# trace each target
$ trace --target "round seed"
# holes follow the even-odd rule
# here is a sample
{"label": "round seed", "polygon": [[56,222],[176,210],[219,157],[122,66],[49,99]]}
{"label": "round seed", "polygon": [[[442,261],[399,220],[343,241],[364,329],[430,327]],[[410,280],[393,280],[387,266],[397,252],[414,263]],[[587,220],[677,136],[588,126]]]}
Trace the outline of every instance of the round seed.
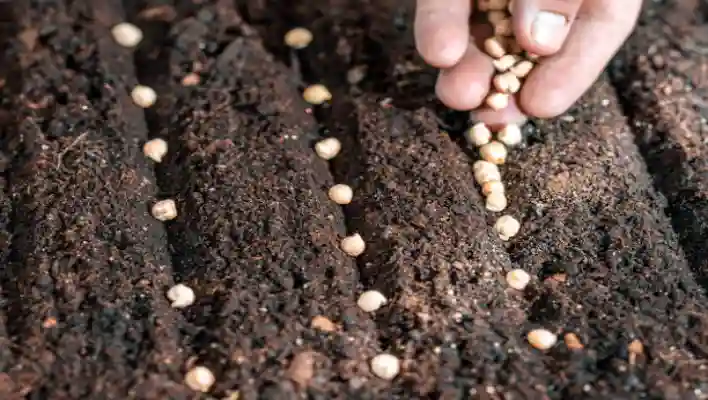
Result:
{"label": "round seed", "polygon": [[557,342],[557,336],[551,332],[545,329],[536,329],[529,332],[527,336],[528,342],[535,348],[541,350],[547,350],[553,347]]}
{"label": "round seed", "polygon": [[205,393],[209,391],[215,381],[215,377],[211,371],[205,367],[201,366],[196,366],[187,372],[185,376],[185,384],[192,390]]}
{"label": "round seed", "polygon": [[305,101],[311,104],[316,105],[320,105],[327,101],[331,100],[332,96],[330,92],[327,87],[321,84],[313,84],[305,89],[303,93],[303,97]]}
{"label": "round seed", "polygon": [[505,145],[500,142],[496,141],[492,141],[480,147],[480,154],[482,159],[497,165],[500,165],[505,163],[508,152]]}
{"label": "round seed", "polygon": [[195,295],[193,290],[189,287],[183,284],[177,284],[169,289],[166,294],[166,297],[172,302],[170,307],[177,308],[183,308],[189,306],[193,304],[195,300]]}
{"label": "round seed", "polygon": [[111,29],[111,33],[117,43],[123,47],[132,48],[136,46],[140,43],[143,38],[143,34],[141,30],[136,26],[130,23],[123,22],[117,24]]}
{"label": "round seed", "polygon": [[510,72],[506,72],[508,73],[499,74],[494,77],[493,80],[494,87],[501,93],[515,93],[519,91],[521,84],[518,77]]}
{"label": "round seed", "polygon": [[500,181],[490,181],[482,184],[482,192],[484,196],[488,196],[493,193],[505,193],[505,189],[503,183]]}
{"label": "round seed", "polygon": [[353,257],[356,257],[362,254],[365,250],[365,243],[362,237],[358,233],[353,235],[343,238],[340,245],[342,250],[347,254]]}
{"label": "round seed", "polygon": [[495,231],[497,232],[499,236],[502,240],[506,241],[517,234],[520,229],[520,223],[513,217],[508,215],[504,215],[497,220],[494,226]]}
{"label": "round seed", "polygon": [[342,146],[340,141],[335,138],[327,138],[320,141],[315,144],[315,151],[317,155],[321,158],[325,160],[330,160],[337,156],[341,150]]}
{"label": "round seed", "polygon": [[387,299],[383,294],[378,291],[374,290],[370,290],[361,294],[357,302],[358,307],[365,312],[373,312],[377,310],[387,303]]}
{"label": "round seed", "polygon": [[508,54],[498,58],[500,59],[493,60],[493,64],[497,71],[501,72],[505,72],[515,65],[516,65],[518,61],[518,57],[512,54]]}
{"label": "round seed", "polygon": [[486,100],[486,104],[493,110],[499,110],[503,109],[507,107],[509,103],[509,95],[505,93],[500,93],[496,92],[489,95]]}
{"label": "round seed", "polygon": [[182,78],[181,84],[186,87],[194,86],[198,85],[201,81],[199,74],[193,72],[186,75]]}
{"label": "round seed", "polygon": [[476,182],[481,185],[487,182],[494,181],[501,181],[501,176],[499,168],[496,165],[486,161],[478,160],[473,164],[473,168],[474,176]]}
{"label": "round seed", "polygon": [[477,123],[469,129],[466,133],[466,138],[469,143],[473,145],[478,147],[482,146],[490,142],[492,136],[491,132],[488,128],[484,123]]}
{"label": "round seed", "polygon": [[310,44],[313,39],[313,34],[306,28],[299,27],[289,30],[285,35],[284,40],[287,45],[292,48],[297,49],[302,49],[306,47]]}
{"label": "round seed", "polygon": [[144,108],[148,108],[152,106],[156,101],[157,96],[155,91],[151,88],[143,85],[137,85],[131,92],[131,97],[134,103],[140,107]]}
{"label": "round seed", "polygon": [[156,202],[153,206],[151,210],[153,217],[160,221],[167,221],[176,218],[177,214],[176,204],[175,204],[174,200],[168,199]]}
{"label": "round seed", "polygon": [[526,77],[531,71],[534,67],[534,63],[528,60],[524,60],[511,67],[509,71],[517,77],[521,79]]}
{"label": "round seed", "polygon": [[504,193],[493,192],[488,195],[486,199],[485,206],[488,211],[495,212],[500,212],[504,210],[507,206],[507,199]]}
{"label": "round seed", "polygon": [[491,37],[486,39],[484,43],[485,51],[492,57],[496,59],[503,57],[506,53],[505,49],[501,40],[497,37]]}
{"label": "round seed", "polygon": [[400,363],[398,359],[394,356],[390,354],[380,354],[371,359],[371,369],[374,375],[382,379],[391,380],[399,374],[400,370]]}
{"label": "round seed", "polygon": [[347,185],[343,184],[336,184],[330,188],[328,193],[331,200],[338,204],[343,205],[348,204],[352,201],[353,195],[353,191],[351,187]]}
{"label": "round seed", "polygon": [[507,124],[497,135],[497,139],[504,144],[508,146],[515,146],[521,143],[522,139],[522,135],[521,130],[519,126],[514,124]]}
{"label": "round seed", "polygon": [[525,271],[521,269],[515,269],[507,273],[506,278],[507,284],[512,288],[516,290],[523,291],[529,283],[531,279],[530,275]]}
{"label": "round seed", "polygon": [[168,145],[166,141],[162,139],[157,138],[149,141],[144,144],[143,149],[144,155],[149,158],[156,162],[161,162],[163,158],[167,153],[168,149]]}
{"label": "round seed", "polygon": [[497,36],[509,36],[513,35],[513,28],[512,21],[510,18],[506,18],[494,24],[494,34]]}

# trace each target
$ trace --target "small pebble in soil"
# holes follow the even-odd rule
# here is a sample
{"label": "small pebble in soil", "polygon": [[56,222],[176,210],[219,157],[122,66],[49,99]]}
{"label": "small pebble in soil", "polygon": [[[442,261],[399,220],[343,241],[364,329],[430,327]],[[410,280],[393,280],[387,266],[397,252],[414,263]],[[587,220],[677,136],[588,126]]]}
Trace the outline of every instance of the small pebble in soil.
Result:
{"label": "small pebble in soil", "polygon": [[131,97],[134,103],[140,107],[144,108],[148,108],[154,105],[157,99],[157,95],[155,91],[151,88],[147,86],[141,85],[137,85],[131,92]]}
{"label": "small pebble in soil", "polygon": [[509,147],[515,146],[521,143],[522,139],[522,135],[521,130],[519,126],[515,124],[507,124],[499,131],[497,135],[497,139],[502,143]]}
{"label": "small pebble in soil", "polygon": [[356,257],[364,253],[365,249],[365,243],[361,235],[357,233],[349,236],[342,239],[340,244],[342,251],[351,256]]}
{"label": "small pebble in soil", "polygon": [[328,194],[329,198],[336,203],[341,205],[345,205],[351,203],[353,196],[353,191],[351,187],[345,184],[336,184],[329,189]]}
{"label": "small pebble in soil", "polygon": [[519,233],[520,227],[520,222],[513,217],[509,215],[504,215],[497,220],[494,226],[494,229],[502,240],[506,241]]}
{"label": "small pebble in soil", "polygon": [[177,308],[182,308],[187,307],[193,304],[195,300],[195,294],[193,290],[189,287],[183,284],[177,284],[169,289],[166,294],[166,297],[172,302],[170,307]]}
{"label": "small pebble in soil", "polygon": [[201,81],[199,74],[193,72],[188,74],[183,77],[181,82],[182,86],[189,87],[198,85]]}
{"label": "small pebble in soil", "polygon": [[335,138],[327,138],[320,141],[315,144],[315,151],[317,155],[321,158],[325,160],[330,160],[337,156],[341,150],[342,146],[340,141]]}
{"label": "small pebble in soil", "polygon": [[499,181],[490,181],[482,184],[482,192],[484,196],[488,196],[492,194],[493,193],[505,193],[505,189],[503,183]]}
{"label": "small pebble in soil", "polygon": [[489,129],[485,124],[480,122],[474,125],[465,132],[465,136],[467,141],[474,146],[479,147],[489,143],[492,137],[491,131]]}
{"label": "small pebble in soil", "polygon": [[141,30],[136,26],[130,23],[123,22],[117,24],[111,29],[111,33],[118,44],[124,47],[131,48],[135,47],[140,43],[143,38],[143,34]]}
{"label": "small pebble in soil", "polygon": [[191,369],[186,373],[185,378],[185,384],[191,389],[198,392],[207,393],[211,388],[215,382],[215,378],[212,372],[208,368],[201,366],[196,366]]}
{"label": "small pebble in soil", "polygon": [[508,201],[504,193],[493,192],[488,195],[486,199],[485,206],[488,211],[495,212],[500,212],[507,208]]}
{"label": "small pebble in soil", "polygon": [[294,49],[303,49],[309,45],[313,41],[313,36],[312,32],[305,28],[298,27],[292,29],[285,34],[284,39],[286,45]]}
{"label": "small pebble in soil", "polygon": [[528,60],[524,60],[510,68],[510,72],[520,79],[525,78],[530,73],[534,66],[534,63]]}
{"label": "small pebble in soil", "polygon": [[153,206],[151,210],[153,217],[160,221],[167,221],[176,218],[177,214],[177,210],[175,201],[171,199],[167,199],[156,202]]}
{"label": "small pebble in soil", "polygon": [[390,354],[380,354],[371,359],[371,369],[374,375],[382,379],[391,380],[399,374],[400,370],[400,361],[394,356]]}
{"label": "small pebble in soil", "polygon": [[476,182],[481,185],[487,182],[492,181],[501,181],[501,174],[498,166],[494,164],[487,161],[481,160],[477,160],[473,165],[473,169],[474,177]]}
{"label": "small pebble in soil", "polygon": [[525,271],[521,269],[515,269],[508,272],[506,276],[506,280],[508,285],[512,288],[516,290],[523,291],[529,283],[532,277]]}
{"label": "small pebble in soil", "polygon": [[507,107],[509,103],[509,94],[496,92],[489,95],[486,99],[486,103],[491,109],[495,110],[499,110],[503,109]]}
{"label": "small pebble in soil", "polygon": [[144,144],[143,149],[144,155],[149,158],[156,162],[161,162],[163,158],[167,153],[168,149],[168,145],[166,141],[160,138],[156,138],[149,141]]}
{"label": "small pebble in soil", "polygon": [[357,302],[358,307],[365,312],[372,312],[376,311],[388,302],[386,298],[381,292],[374,290],[370,290],[361,294]]}
{"label": "small pebble in soil", "polygon": [[320,105],[332,99],[332,94],[325,85],[319,84],[314,84],[309,86],[304,90],[303,95],[304,100],[309,103],[313,105]]}
{"label": "small pebble in soil", "polygon": [[337,330],[337,325],[329,319],[323,316],[315,316],[311,322],[311,326],[316,329],[326,332],[332,332]]}
{"label": "small pebble in soil", "polygon": [[553,347],[557,342],[557,336],[553,333],[545,329],[534,329],[528,333],[527,338],[528,342],[535,348],[541,350],[547,350]]}
{"label": "small pebble in soil", "polygon": [[506,146],[502,143],[498,141],[492,141],[480,147],[480,155],[482,159],[488,162],[498,165],[505,164],[508,153]]}
{"label": "small pebble in soil", "polygon": [[582,350],[584,347],[582,343],[578,337],[575,333],[569,332],[571,333],[566,333],[564,336],[564,340],[568,349],[573,350]]}

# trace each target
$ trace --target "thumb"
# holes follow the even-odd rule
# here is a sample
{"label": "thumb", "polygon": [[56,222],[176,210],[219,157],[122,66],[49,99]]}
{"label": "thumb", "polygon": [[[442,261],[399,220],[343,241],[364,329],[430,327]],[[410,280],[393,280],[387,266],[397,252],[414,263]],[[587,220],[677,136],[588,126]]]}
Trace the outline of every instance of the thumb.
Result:
{"label": "thumb", "polygon": [[514,28],[516,39],[523,49],[529,52],[544,56],[553,54],[560,50],[568,34],[578,12],[584,0],[515,0],[511,9],[513,17]]}

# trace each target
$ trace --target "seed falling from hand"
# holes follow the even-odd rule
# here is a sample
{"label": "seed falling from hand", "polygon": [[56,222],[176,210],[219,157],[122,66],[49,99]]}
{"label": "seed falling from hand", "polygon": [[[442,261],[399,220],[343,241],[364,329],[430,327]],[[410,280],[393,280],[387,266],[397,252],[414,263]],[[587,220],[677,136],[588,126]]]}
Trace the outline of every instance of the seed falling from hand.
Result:
{"label": "seed falling from hand", "polygon": [[508,105],[510,100],[510,96],[506,93],[495,92],[491,94],[486,98],[486,104],[492,109],[497,111],[506,108]]}
{"label": "seed falling from hand", "polygon": [[493,79],[493,84],[496,89],[501,93],[516,93],[520,90],[521,84],[518,77],[510,72],[500,74],[496,75]]}
{"label": "seed falling from hand", "polygon": [[481,160],[477,160],[473,165],[473,169],[474,177],[476,182],[481,185],[487,182],[492,181],[501,181],[501,174],[498,166],[494,164],[487,161]]}
{"label": "seed falling from hand", "polygon": [[506,276],[506,280],[508,285],[512,288],[516,290],[523,291],[529,283],[532,277],[525,271],[521,269],[515,269],[508,272]]}
{"label": "seed falling from hand", "polygon": [[313,84],[306,88],[303,93],[303,97],[305,101],[311,104],[316,105],[320,105],[332,99],[332,94],[325,85],[319,84]]}
{"label": "seed falling from hand", "polygon": [[369,290],[362,293],[357,301],[359,308],[368,313],[373,312],[377,310],[387,303],[387,299],[381,292],[374,290]]}
{"label": "seed falling from hand", "polygon": [[500,38],[498,37],[491,37],[486,39],[484,43],[484,47],[486,52],[493,58],[498,59],[502,57],[507,53],[504,47]]}
{"label": "seed falling from hand", "polygon": [[545,329],[536,329],[529,332],[527,336],[528,342],[535,348],[541,350],[547,350],[553,347],[557,342],[557,336],[551,332]]}
{"label": "seed falling from hand", "polygon": [[144,108],[148,108],[154,105],[157,99],[157,95],[155,91],[151,88],[147,86],[141,85],[137,85],[131,92],[131,97],[134,103],[140,107]]}
{"label": "seed falling from hand", "polygon": [[365,242],[359,233],[343,238],[340,245],[342,250],[347,254],[353,257],[356,257],[364,253],[365,249]]}
{"label": "seed falling from hand", "polygon": [[466,131],[465,135],[468,142],[473,145],[477,147],[482,146],[490,142],[492,136],[491,132],[488,128],[484,123],[477,123]]}
{"label": "seed falling from hand", "polygon": [[330,199],[336,203],[341,205],[345,205],[351,203],[353,196],[353,191],[351,187],[347,185],[343,184],[336,184],[329,189],[328,194]]}
{"label": "seed falling from hand", "polygon": [[143,149],[145,156],[151,159],[156,162],[161,162],[163,158],[167,153],[168,149],[168,145],[166,141],[160,138],[156,138],[149,141],[144,144]]}
{"label": "seed falling from hand", "polygon": [[494,226],[494,229],[502,240],[506,241],[517,234],[520,229],[520,223],[513,217],[509,215],[504,215],[497,220]]}
{"label": "seed falling from hand", "polygon": [[176,218],[177,214],[177,210],[176,205],[174,200],[170,199],[167,199],[156,202],[153,206],[151,210],[153,217],[160,221],[167,221]]}
{"label": "seed falling from hand", "polygon": [[168,299],[172,302],[170,307],[177,308],[183,308],[189,306],[193,304],[195,300],[195,295],[193,290],[189,287],[183,284],[177,284],[169,289],[166,295]]}
{"label": "seed falling from hand", "polygon": [[399,374],[400,370],[400,361],[394,356],[390,354],[380,354],[371,359],[371,370],[373,374],[382,379],[391,380]]}
{"label": "seed falling from hand", "polygon": [[515,124],[507,124],[497,135],[497,139],[504,144],[511,147],[520,144],[522,140],[522,135],[521,130],[519,126]]}
{"label": "seed falling from hand", "polygon": [[313,35],[308,29],[300,27],[292,29],[285,34],[284,40],[286,45],[294,49],[302,49],[306,47],[311,43],[313,39]]}
{"label": "seed falling from hand", "polygon": [[492,194],[493,193],[505,193],[505,189],[503,183],[499,181],[490,181],[482,184],[482,192],[484,196],[488,196]]}
{"label": "seed falling from hand", "polygon": [[341,150],[342,146],[340,141],[335,138],[327,138],[320,141],[315,144],[315,151],[317,155],[321,158],[325,160],[330,160],[337,156]]}
{"label": "seed falling from hand", "polygon": [[508,152],[505,145],[500,142],[496,141],[491,141],[480,148],[480,154],[483,160],[484,160],[497,165],[500,165],[505,163]]}
{"label": "seed falling from hand", "polygon": [[493,192],[488,195],[486,199],[485,206],[488,211],[495,212],[500,212],[506,209],[508,202],[506,197],[504,193]]}
{"label": "seed falling from hand", "polygon": [[211,388],[215,382],[215,378],[212,372],[208,368],[201,366],[196,366],[188,371],[185,377],[185,384],[191,389],[198,392],[207,393]]}
{"label": "seed falling from hand", "polygon": [[111,33],[115,41],[120,45],[124,47],[131,48],[136,47],[140,43],[143,38],[143,34],[141,30],[136,26],[130,23],[124,22],[116,24],[111,30]]}

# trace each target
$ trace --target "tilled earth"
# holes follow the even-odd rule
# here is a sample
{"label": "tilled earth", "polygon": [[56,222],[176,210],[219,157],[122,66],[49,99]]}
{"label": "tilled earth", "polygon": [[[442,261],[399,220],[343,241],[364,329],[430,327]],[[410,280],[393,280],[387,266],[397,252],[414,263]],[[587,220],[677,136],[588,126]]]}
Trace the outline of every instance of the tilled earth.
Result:
{"label": "tilled earth", "polygon": [[[523,222],[520,234],[507,243],[498,239],[490,229],[497,215],[487,212],[472,176],[473,153],[459,135],[469,122],[464,114],[446,112],[433,97],[434,73],[416,57],[412,41],[412,1],[387,0],[185,0],[35,0],[0,2],[2,46],[0,240],[2,317],[0,321],[0,399],[298,399],[581,399],[708,399],[708,35],[708,6],[698,0],[649,1],[636,32],[600,80],[574,108],[561,118],[527,124],[525,146],[513,151],[503,172],[511,203],[507,211]],[[546,353],[527,345],[525,333],[538,327],[579,336],[583,349],[572,349],[562,342]],[[183,384],[184,373],[196,364],[208,366],[218,378],[209,396],[196,394]],[[109,28],[126,19],[143,28],[145,39],[135,52],[116,45]],[[388,351],[402,359],[402,373],[390,383],[369,372],[370,357]],[[309,110],[299,94],[307,84],[324,82],[334,94],[330,105]],[[316,35],[311,47],[294,53],[282,44],[284,32],[295,26],[307,26]],[[172,309],[164,291],[179,281],[195,289],[198,301],[187,309]],[[359,293],[372,287],[385,293],[391,301],[375,314],[365,314],[355,305]],[[325,136],[337,136],[345,146],[331,164],[315,157],[312,143]],[[158,104],[144,112],[133,104],[128,93],[139,82],[157,89]],[[161,224],[149,215],[150,206],[163,197],[176,199],[178,219]],[[142,154],[142,143],[155,136],[169,141],[170,153],[156,166]],[[508,289],[503,275],[514,267],[530,271],[535,278],[524,294]],[[339,239],[358,231],[369,246],[362,256],[354,260],[339,250]],[[326,190],[335,182],[354,187],[354,203],[341,207],[328,200]],[[310,325],[319,314],[338,324],[336,332],[321,332]],[[314,360],[310,371],[305,364],[295,380],[292,359],[303,352]],[[628,345],[636,339],[644,345],[644,353],[630,357]],[[181,79],[193,72],[201,77],[198,86],[184,86]]]}

